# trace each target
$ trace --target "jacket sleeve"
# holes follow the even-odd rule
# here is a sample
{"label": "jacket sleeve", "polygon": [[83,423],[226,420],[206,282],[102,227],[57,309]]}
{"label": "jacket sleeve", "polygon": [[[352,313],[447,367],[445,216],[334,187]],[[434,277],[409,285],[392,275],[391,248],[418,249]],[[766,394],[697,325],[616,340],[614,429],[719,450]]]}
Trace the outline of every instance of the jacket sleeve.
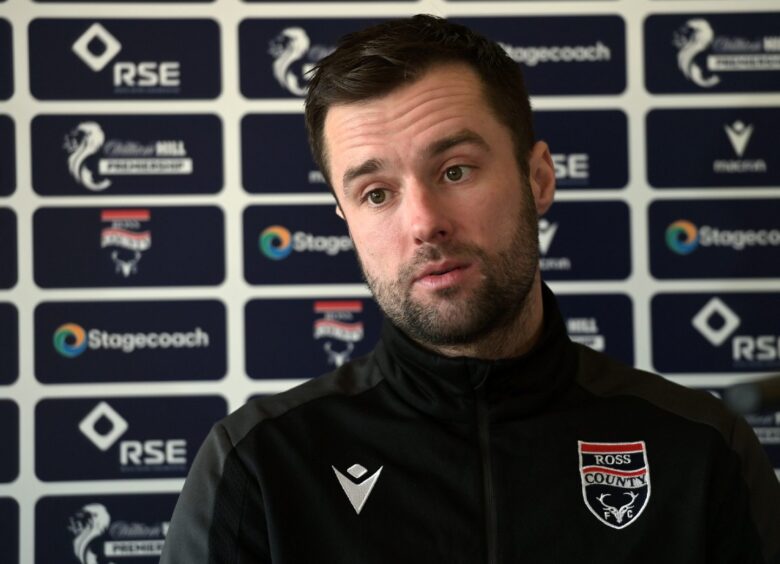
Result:
{"label": "jacket sleeve", "polygon": [[235,563],[270,564],[264,509],[257,481],[246,469],[225,428],[219,422],[211,431],[198,452],[176,505],[167,533],[160,564],[222,564]]}
{"label": "jacket sleeve", "polygon": [[780,564],[780,484],[770,463],[752,428],[740,417],[736,417],[730,441],[731,455],[730,460],[721,460],[719,478],[715,478],[713,485],[718,493],[712,495],[710,518],[711,541],[708,562],[727,562]]}

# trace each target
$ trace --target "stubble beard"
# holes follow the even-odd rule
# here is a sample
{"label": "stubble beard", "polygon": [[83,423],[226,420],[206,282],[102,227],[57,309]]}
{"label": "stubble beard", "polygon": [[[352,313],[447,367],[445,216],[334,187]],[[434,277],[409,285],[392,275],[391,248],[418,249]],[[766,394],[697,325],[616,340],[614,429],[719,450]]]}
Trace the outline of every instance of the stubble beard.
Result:
{"label": "stubble beard", "polygon": [[[538,222],[529,193],[520,212],[516,229],[507,248],[492,254],[477,246],[468,243],[450,242],[441,245],[425,244],[420,247],[410,262],[402,267],[395,280],[382,281],[368,273],[358,257],[365,279],[377,302],[387,317],[408,336],[424,345],[435,347],[463,346],[477,343],[510,327],[523,315],[536,275],[539,259],[538,236]],[[443,259],[466,260],[481,269],[482,279],[474,290],[453,286],[432,292],[432,297],[424,302],[412,296],[415,276],[425,264]]]}

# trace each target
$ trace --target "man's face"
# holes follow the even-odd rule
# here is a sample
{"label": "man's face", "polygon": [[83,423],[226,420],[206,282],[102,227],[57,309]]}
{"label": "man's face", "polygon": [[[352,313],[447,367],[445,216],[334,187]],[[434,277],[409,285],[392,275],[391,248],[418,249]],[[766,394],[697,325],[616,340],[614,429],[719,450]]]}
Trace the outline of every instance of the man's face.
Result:
{"label": "man's face", "polygon": [[465,64],[450,64],[433,67],[418,80],[381,98],[331,107],[325,119],[324,136],[332,182],[356,248],[366,280],[381,308],[395,324],[414,339],[433,346],[468,344],[515,320],[521,313],[538,271],[537,211],[531,191],[521,177],[510,133],[492,114],[484,98],[479,77]]}

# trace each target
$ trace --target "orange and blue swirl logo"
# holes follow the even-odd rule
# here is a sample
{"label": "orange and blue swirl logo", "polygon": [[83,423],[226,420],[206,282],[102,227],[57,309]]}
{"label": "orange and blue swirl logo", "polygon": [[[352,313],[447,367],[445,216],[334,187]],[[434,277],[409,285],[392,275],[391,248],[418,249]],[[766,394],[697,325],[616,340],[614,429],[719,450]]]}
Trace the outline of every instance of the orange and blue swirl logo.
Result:
{"label": "orange and blue swirl logo", "polygon": [[273,260],[282,260],[289,256],[293,249],[290,231],[284,227],[279,225],[273,225],[266,228],[261,234],[259,240],[260,249],[265,256]]}
{"label": "orange and blue swirl logo", "polygon": [[696,226],[691,222],[687,220],[678,220],[667,226],[665,237],[667,245],[675,254],[685,255],[689,254],[695,250],[699,245],[698,230]]}
{"label": "orange and blue swirl logo", "polygon": [[53,336],[53,344],[58,353],[67,358],[73,358],[78,356],[84,352],[87,347],[86,333],[82,327],[73,323],[66,323],[57,328]]}

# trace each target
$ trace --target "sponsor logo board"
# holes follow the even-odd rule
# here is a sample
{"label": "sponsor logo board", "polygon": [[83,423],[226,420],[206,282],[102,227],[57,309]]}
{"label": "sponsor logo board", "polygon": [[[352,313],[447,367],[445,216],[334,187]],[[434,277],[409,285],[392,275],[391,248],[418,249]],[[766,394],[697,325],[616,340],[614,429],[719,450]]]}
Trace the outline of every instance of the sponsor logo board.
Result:
{"label": "sponsor logo board", "polygon": [[223,186],[222,132],[220,118],[210,115],[91,115],[59,116],[45,115],[34,118],[32,124],[33,182],[35,191],[43,195],[84,195],[217,193]]}
{"label": "sponsor logo board", "polygon": [[619,294],[577,295],[558,294],[557,297],[569,337],[574,341],[606,354],[630,366],[634,365],[634,348],[632,302],[628,296]]}
{"label": "sponsor logo board", "polygon": [[719,108],[715,109],[684,109],[653,110],[647,114],[647,137],[648,178],[651,185],[658,188],[704,187],[709,188],[741,186],[777,186],[780,182],[780,156],[775,148],[774,132],[780,128],[780,108]]}
{"label": "sponsor logo board", "polygon": [[[369,353],[379,339],[382,316],[373,299],[351,299],[340,299],[250,300],[245,307],[245,341],[253,345],[246,348],[246,371],[252,379],[310,378],[332,371],[348,361]],[[281,355],[277,352],[292,347],[298,352],[294,355]],[[273,327],[268,323],[273,319]]]}
{"label": "sponsor logo board", "polygon": [[0,354],[0,385],[6,385],[15,382],[18,376],[19,368],[18,310],[13,304],[0,302],[0,343],[2,343],[2,354]]}
{"label": "sponsor logo board", "polygon": [[50,496],[40,498],[35,507],[36,546],[35,551],[35,563],[42,564],[53,562],[83,564],[110,562],[122,562],[127,564],[158,563],[178,494],[137,494],[131,495]]}
{"label": "sponsor logo board", "polygon": [[0,167],[0,196],[7,196],[13,193],[16,187],[16,168],[15,129],[13,120],[8,116],[4,115],[0,115],[0,163],[3,163]]}
{"label": "sponsor logo board", "polygon": [[780,200],[673,200],[652,202],[649,209],[650,249],[650,265],[653,276],[660,279],[703,278],[733,278],[780,277],[780,225],[777,219],[780,215]]}
{"label": "sponsor logo board", "polygon": [[[765,451],[772,465],[780,476],[780,412],[774,412],[773,411],[755,414],[749,414],[744,416],[747,423],[752,427]],[[708,388],[708,391],[717,397],[722,398],[724,388]]]}
{"label": "sponsor logo board", "polygon": [[224,305],[218,301],[132,301],[128,302],[75,302],[43,303],[35,309],[35,371],[37,380],[48,383],[196,380],[220,379],[226,372],[226,315]]}
{"label": "sponsor logo board", "polygon": [[33,96],[43,100],[113,99],[209,99],[217,97],[221,91],[219,27],[215,21],[204,19],[163,20],[145,19],[35,19],[29,25],[30,85]]}
{"label": "sponsor logo board", "polygon": [[545,280],[626,279],[631,272],[629,215],[627,204],[618,201],[580,202],[556,202],[539,223],[540,266]]}
{"label": "sponsor logo board", "polygon": [[653,364],[656,370],[663,373],[712,373],[777,371],[780,367],[780,335],[775,316],[766,313],[780,310],[780,293],[769,293],[669,294],[661,293],[652,298],[652,342]]}
{"label": "sponsor logo board", "polygon": [[17,281],[17,222],[15,213],[10,209],[4,208],[0,208],[0,289],[7,289],[13,287]]}
{"label": "sponsor logo board", "polygon": [[[245,190],[251,193],[286,193],[325,192],[329,191],[325,178],[313,161],[308,144],[304,121],[302,114],[250,114],[243,118],[241,124],[242,146],[242,179]],[[271,137],[275,140],[272,144],[266,141]]]}
{"label": "sponsor logo board", "polygon": [[224,222],[222,210],[211,206],[119,208],[38,208],[33,217],[34,260],[34,279],[40,287],[101,287],[193,285],[217,285],[224,279]]}
{"label": "sponsor logo board", "polygon": [[3,455],[0,459],[0,483],[6,483],[14,481],[17,477],[19,473],[19,410],[17,404],[11,400],[4,399],[0,399],[0,440],[2,440],[3,450]]}
{"label": "sponsor logo board", "polygon": [[551,147],[556,179],[556,187],[560,189],[613,189],[625,187],[628,181],[628,130],[626,114],[619,110],[591,110],[587,111],[535,111],[534,116],[534,128],[537,138],[545,140]]}
{"label": "sponsor logo board", "polygon": [[453,18],[456,22],[461,23],[499,43],[511,58],[522,66],[530,95],[618,94],[626,88],[625,22],[618,16],[602,16]]}
{"label": "sponsor logo board", "polygon": [[227,406],[224,398],[213,396],[181,397],[139,397],[44,399],[37,404],[35,412],[35,473],[43,481],[166,478],[185,477],[197,451],[212,425],[227,414]]}
{"label": "sponsor logo board", "polygon": [[335,213],[335,204],[321,205],[289,206],[249,206],[244,212],[244,271],[246,280],[251,284],[281,284],[360,283],[362,279],[346,225]]}
{"label": "sponsor logo board", "polygon": [[379,21],[367,19],[329,19],[325,20],[319,19],[244,19],[239,26],[240,86],[242,94],[248,98],[299,98],[305,96],[308,82],[307,74],[318,61],[334,50],[337,40],[343,35],[361,29]]}
{"label": "sponsor logo board", "polygon": [[724,13],[720,14],[700,13],[651,15],[644,22],[645,54],[645,76],[647,89],[654,93],[676,93],[761,92],[780,91],[780,13],[775,12],[755,13]]}
{"label": "sponsor logo board", "polygon": [[9,564],[19,564],[19,507],[17,502],[12,498],[4,497],[0,497],[0,552],[3,556],[3,561]]}
{"label": "sponsor logo board", "polygon": [[10,24],[6,19],[0,18],[0,100],[7,100],[12,96],[14,91],[13,60],[13,50],[12,29]]}

